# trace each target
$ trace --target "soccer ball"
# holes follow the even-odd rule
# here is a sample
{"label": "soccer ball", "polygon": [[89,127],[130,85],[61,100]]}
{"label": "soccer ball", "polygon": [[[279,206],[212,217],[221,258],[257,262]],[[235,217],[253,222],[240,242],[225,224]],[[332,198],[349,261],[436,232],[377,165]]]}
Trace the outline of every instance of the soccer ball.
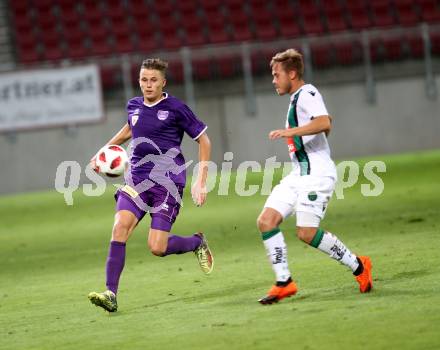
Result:
{"label": "soccer ball", "polygon": [[95,159],[98,172],[110,177],[117,177],[123,174],[126,167],[128,163],[128,156],[124,148],[118,145],[106,145],[100,149],[96,155],[96,159]]}

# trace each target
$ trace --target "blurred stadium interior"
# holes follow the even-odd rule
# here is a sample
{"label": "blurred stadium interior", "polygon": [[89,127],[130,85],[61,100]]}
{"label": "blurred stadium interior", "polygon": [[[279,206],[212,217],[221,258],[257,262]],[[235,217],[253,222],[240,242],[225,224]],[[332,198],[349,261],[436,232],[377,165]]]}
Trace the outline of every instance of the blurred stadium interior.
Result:
{"label": "blurred stadium interior", "polygon": [[[267,72],[267,61],[273,54],[270,42],[282,39],[304,38],[365,30],[414,27],[421,23],[436,24],[440,23],[440,8],[437,0],[354,0],[303,0],[299,1],[279,0],[253,0],[249,1],[235,0],[182,0],[125,0],[84,1],[66,0],[11,0],[4,14],[10,29],[9,54],[3,60],[11,59],[21,65],[27,66],[44,62],[58,62],[68,59],[74,61],[96,58],[114,57],[118,55],[138,53],[145,54],[167,50],[179,50],[183,45],[195,49],[209,45],[222,45],[247,41],[269,43],[267,48],[261,47],[251,52],[252,72],[258,74]],[[369,44],[372,63],[409,59],[422,59],[424,55],[424,44],[420,31],[402,30],[390,36],[385,32],[374,35]],[[315,68],[324,68],[336,65],[350,65],[363,63],[362,45],[359,35],[346,40],[337,37],[310,45],[310,58]],[[194,60],[194,79],[199,80],[218,78],[229,78],[241,74],[240,55],[233,52],[218,55],[214,49],[212,55]],[[171,61],[170,76],[174,82],[182,82],[184,77],[181,61],[178,56]],[[433,55],[440,55],[440,31],[430,31],[431,51]],[[104,88],[114,87],[122,81],[119,74],[103,74]],[[113,65],[103,63],[101,68],[104,73],[113,70]],[[135,63],[132,68],[132,74],[135,82],[139,64]]]}
{"label": "blurred stadium interior", "polygon": [[[440,51],[440,4],[438,0],[195,0],[98,0],[9,0],[0,4],[0,72],[23,71],[42,68],[61,68],[91,63],[99,65],[107,120],[96,126],[68,125],[57,130],[9,131],[0,135],[1,159],[5,162],[14,163],[18,153],[27,148],[38,152],[34,146],[43,138],[50,145],[57,145],[57,159],[38,154],[46,165],[36,172],[46,179],[24,187],[31,189],[49,187],[57,164],[63,159],[75,159],[84,162],[125,120],[123,107],[127,99],[137,94],[137,78],[141,60],[152,55],[169,60],[170,92],[186,100],[208,123],[215,145],[214,160],[221,161],[225,151],[243,152],[238,160],[261,158],[284,151],[283,145],[274,146],[265,152],[245,141],[234,143],[233,139],[256,136],[252,128],[246,136],[247,126],[250,122],[263,137],[273,125],[282,125],[287,103],[274,96],[270,80],[269,60],[278,51],[294,46],[303,53],[306,65],[306,80],[317,84],[322,90],[330,111],[340,114],[342,121],[357,117],[351,112],[359,110],[359,117],[364,119],[376,112],[390,121],[371,134],[355,124],[339,127],[340,135],[352,132],[358,146],[348,137],[343,147],[335,148],[337,157],[413,150],[440,147],[439,138],[435,136],[440,127],[437,82]],[[401,93],[402,107],[395,109],[395,103],[381,100],[381,96],[404,86],[423,91],[421,94]],[[356,91],[352,108],[348,113],[340,105],[348,105],[343,99],[351,91]],[[0,186],[0,193],[24,190],[22,185],[13,185]],[[416,126],[425,123],[428,130],[407,141]],[[408,110],[405,102],[415,108],[412,114],[399,121],[396,116]],[[9,178],[24,165],[15,164],[5,178]],[[332,144],[342,144],[342,137],[336,132]],[[378,145],[378,139],[389,138],[388,144]],[[429,120],[414,120],[421,115],[429,116]],[[266,105],[272,106],[269,117],[264,109]],[[277,121],[261,121],[261,116]],[[417,100],[408,101],[408,95]]]}

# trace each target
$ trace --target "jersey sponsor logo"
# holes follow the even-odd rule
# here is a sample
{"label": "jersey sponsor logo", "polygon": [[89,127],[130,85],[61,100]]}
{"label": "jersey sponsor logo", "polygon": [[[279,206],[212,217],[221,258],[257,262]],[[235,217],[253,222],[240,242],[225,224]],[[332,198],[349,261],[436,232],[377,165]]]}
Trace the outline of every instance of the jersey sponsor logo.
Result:
{"label": "jersey sponsor logo", "polygon": [[138,192],[130,186],[128,185],[126,185],[122,187],[121,190],[129,195],[131,196],[129,197],[136,198],[138,196]]}
{"label": "jersey sponsor logo", "polygon": [[139,109],[136,109],[133,114],[132,117],[132,125],[135,126],[138,120],[139,116]]}
{"label": "jersey sponsor logo", "polygon": [[166,120],[167,119],[169,115],[169,111],[167,111],[159,110],[157,113],[157,118],[162,121]]}

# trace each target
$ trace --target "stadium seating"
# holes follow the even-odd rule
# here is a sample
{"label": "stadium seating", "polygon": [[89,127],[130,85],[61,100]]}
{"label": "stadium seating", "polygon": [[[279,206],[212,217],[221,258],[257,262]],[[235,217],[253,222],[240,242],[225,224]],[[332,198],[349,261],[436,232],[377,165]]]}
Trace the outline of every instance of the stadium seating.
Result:
{"label": "stadium seating", "polygon": [[[206,45],[257,40],[261,42],[274,40],[296,38],[304,36],[317,36],[347,31],[357,31],[373,28],[388,28],[414,26],[422,22],[440,23],[440,5],[438,0],[235,0],[100,0],[96,1],[80,0],[29,0],[15,1],[9,0],[17,62],[24,64],[31,64],[41,61],[55,61],[67,58],[75,60],[93,56],[101,57],[133,52],[146,53],[159,50],[174,50],[184,46],[197,47]],[[370,45],[373,62],[423,57],[423,42],[417,36],[387,38],[375,38]],[[311,46],[312,62],[320,69],[335,64],[354,64],[360,62],[361,52],[359,42],[344,41]],[[194,73],[198,79],[206,79],[213,75],[234,76],[242,66],[230,65],[231,60],[236,61],[235,57],[213,58],[209,61],[200,63]],[[253,53],[254,72],[258,74],[262,59],[267,59],[267,52]],[[439,54],[439,35],[432,33],[432,53]],[[171,74],[179,80],[182,76],[178,62],[171,67]],[[209,67],[211,62],[217,62],[217,68]],[[323,54],[332,49],[332,55]]]}

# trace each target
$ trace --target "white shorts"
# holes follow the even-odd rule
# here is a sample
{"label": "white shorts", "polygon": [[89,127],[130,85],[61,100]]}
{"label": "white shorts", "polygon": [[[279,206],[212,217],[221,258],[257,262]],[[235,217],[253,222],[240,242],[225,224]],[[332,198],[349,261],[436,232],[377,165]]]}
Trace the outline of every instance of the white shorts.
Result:
{"label": "white shorts", "polygon": [[284,219],[296,212],[297,226],[304,227],[319,227],[320,221],[324,218],[328,203],[331,197],[335,187],[336,180],[330,177],[320,177],[308,175],[304,176],[299,176],[290,174],[281,180],[280,184],[274,187],[264,206],[264,207],[273,208],[281,214]]}

